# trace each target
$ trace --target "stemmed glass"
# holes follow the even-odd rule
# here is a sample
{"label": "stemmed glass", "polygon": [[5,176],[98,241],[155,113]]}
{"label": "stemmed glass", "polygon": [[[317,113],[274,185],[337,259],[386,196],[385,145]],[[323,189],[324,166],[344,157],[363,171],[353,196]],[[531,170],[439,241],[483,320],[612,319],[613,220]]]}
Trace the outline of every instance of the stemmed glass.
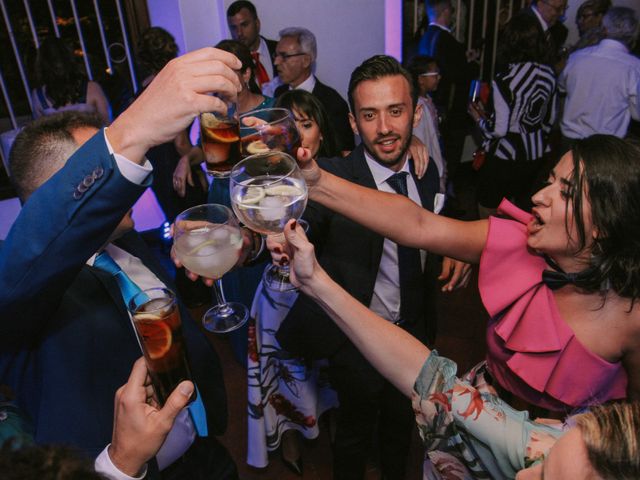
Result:
{"label": "stemmed glass", "polygon": [[[276,235],[282,233],[287,222],[291,219],[299,219],[306,206],[308,195],[306,184],[295,160],[287,153],[275,151],[268,151],[249,156],[237,164],[231,171],[230,182],[231,205],[239,220],[254,231],[267,235]],[[280,267],[271,264],[265,271],[263,278],[266,287],[279,291],[288,291],[296,288],[288,281],[288,268],[283,272]]]}
{"label": "stemmed glass", "polygon": [[240,116],[240,128],[241,156],[243,157],[272,150],[281,151],[287,153],[295,158],[297,150],[301,143],[295,120],[290,110],[283,108],[267,108],[249,112]]}
{"label": "stemmed glass", "polygon": [[224,295],[221,278],[227,272],[232,269],[239,259],[243,242],[242,234],[237,220],[228,207],[216,204],[206,204],[189,208],[176,217],[174,232],[174,249],[176,256],[187,269],[203,277],[216,279],[213,287],[217,303],[203,315],[203,324],[206,329],[215,333],[228,333],[241,327],[248,320],[249,312],[246,306],[236,302],[227,302]]}

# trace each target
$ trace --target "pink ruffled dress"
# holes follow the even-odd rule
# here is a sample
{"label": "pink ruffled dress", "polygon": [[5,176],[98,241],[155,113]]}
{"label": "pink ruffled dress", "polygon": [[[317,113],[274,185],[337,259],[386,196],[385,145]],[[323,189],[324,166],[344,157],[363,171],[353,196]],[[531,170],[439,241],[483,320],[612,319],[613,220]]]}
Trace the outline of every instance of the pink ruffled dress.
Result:
{"label": "pink ruffled dress", "polygon": [[492,375],[502,387],[526,401],[552,411],[564,411],[626,397],[627,375],[621,362],[608,362],[585,348],[559,314],[552,291],[542,281],[542,272],[548,267],[544,259],[527,248],[527,224],[533,217],[505,200],[499,205],[499,212],[513,219],[492,217],[489,222],[488,238],[480,263],[479,289],[483,303],[492,318],[487,328],[487,364]]}

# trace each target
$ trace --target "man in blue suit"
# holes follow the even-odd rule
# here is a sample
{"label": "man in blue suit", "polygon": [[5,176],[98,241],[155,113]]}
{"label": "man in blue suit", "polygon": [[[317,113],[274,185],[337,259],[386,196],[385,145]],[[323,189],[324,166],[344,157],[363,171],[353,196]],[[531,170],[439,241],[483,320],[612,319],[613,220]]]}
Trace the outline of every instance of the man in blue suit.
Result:
{"label": "man in blue suit", "polygon": [[[239,61],[229,53],[204,48],[170,62],[133,105],[102,132],[84,115],[69,113],[31,125],[17,139],[10,160],[13,180],[25,206],[0,249],[0,383],[8,384],[16,394],[18,403],[33,420],[36,443],[69,443],[96,457],[110,441],[113,425],[113,397],[119,386],[126,382],[132,365],[141,353],[117,281],[113,275],[90,265],[95,254],[104,249],[115,255],[116,262],[145,289],[144,281],[173,288],[172,282],[132,228],[129,209],[150,183],[150,169],[143,155],[151,146],[170,141],[200,112],[225,109],[221,100],[207,94],[214,91],[233,99],[240,88],[234,70],[240,67]],[[155,461],[149,463],[149,478],[238,478],[235,466],[225,449],[212,436],[223,432],[226,426],[226,401],[220,365],[216,353],[185,310],[181,309],[192,374],[206,411],[207,437],[195,437],[194,424],[186,414],[179,418]],[[67,156],[84,143],[67,161]]]}

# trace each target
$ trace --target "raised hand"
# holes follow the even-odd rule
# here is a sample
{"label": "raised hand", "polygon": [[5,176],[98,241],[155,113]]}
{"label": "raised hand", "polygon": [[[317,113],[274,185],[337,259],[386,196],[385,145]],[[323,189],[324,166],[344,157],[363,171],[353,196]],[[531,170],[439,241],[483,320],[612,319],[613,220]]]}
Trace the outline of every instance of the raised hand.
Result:
{"label": "raised hand", "polygon": [[226,102],[209,94],[216,93],[227,99],[235,99],[242,87],[234,70],[241,69],[241,63],[235,56],[227,52],[212,48],[204,48],[186,54],[170,61],[160,72],[135,102],[112,123],[107,132],[107,136],[115,152],[123,155],[133,161],[142,162],[145,153],[150,147],[171,141],[192,122],[195,117],[202,112],[226,111]]}

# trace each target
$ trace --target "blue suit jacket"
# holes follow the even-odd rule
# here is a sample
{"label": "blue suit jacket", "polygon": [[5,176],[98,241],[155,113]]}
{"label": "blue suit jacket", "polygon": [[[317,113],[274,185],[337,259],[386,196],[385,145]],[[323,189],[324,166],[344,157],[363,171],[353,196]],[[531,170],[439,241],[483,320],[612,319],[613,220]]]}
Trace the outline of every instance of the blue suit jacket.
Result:
{"label": "blue suit jacket", "polygon": [[[115,390],[127,381],[133,363],[141,353],[117,284],[112,276],[85,263],[107,240],[110,234],[147,185],[134,185],[121,175],[106,147],[103,134],[99,133],[73,155],[64,168],[33,194],[24,206],[6,241],[0,247],[0,382],[11,386],[16,393],[18,403],[33,420],[37,443],[71,443],[94,457],[110,442],[113,425],[113,406]],[[207,408],[210,433],[221,433],[226,426],[226,402],[219,361],[214,350],[183,308],[184,330],[194,377]],[[172,289],[172,283],[141,239],[133,231],[121,239],[118,245],[136,256]]]}

